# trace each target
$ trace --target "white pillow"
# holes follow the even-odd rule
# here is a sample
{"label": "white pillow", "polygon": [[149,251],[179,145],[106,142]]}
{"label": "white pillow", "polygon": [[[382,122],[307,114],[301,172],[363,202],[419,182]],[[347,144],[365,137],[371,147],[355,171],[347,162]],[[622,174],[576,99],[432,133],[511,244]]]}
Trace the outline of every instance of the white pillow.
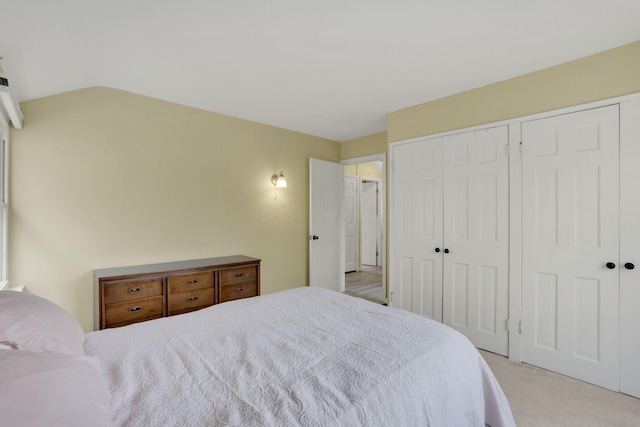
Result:
{"label": "white pillow", "polygon": [[58,352],[68,354],[84,355],[84,331],[75,318],[63,309],[49,300],[27,293],[11,291],[0,291],[0,342],[15,346],[19,349],[37,352]]}
{"label": "white pillow", "polygon": [[0,351],[0,424],[7,426],[36,427],[44,426],[59,427],[67,427],[108,426],[112,425],[110,405],[110,393],[106,382],[100,371],[98,359],[90,356],[67,355],[58,353],[37,353],[19,350],[12,351]]}

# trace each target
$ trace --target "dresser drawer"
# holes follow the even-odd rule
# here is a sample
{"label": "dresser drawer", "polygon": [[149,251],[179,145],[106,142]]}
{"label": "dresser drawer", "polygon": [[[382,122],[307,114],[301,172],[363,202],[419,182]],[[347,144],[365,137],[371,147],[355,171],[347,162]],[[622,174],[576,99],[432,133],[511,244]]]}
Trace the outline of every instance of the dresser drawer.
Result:
{"label": "dresser drawer", "polygon": [[248,297],[257,296],[258,292],[257,287],[257,282],[249,282],[229,285],[221,286],[220,289],[220,302],[224,302]]}
{"label": "dresser drawer", "polygon": [[214,304],[214,288],[205,288],[207,289],[202,289],[177,293],[173,293],[169,295],[169,315],[171,315],[206,307]]}
{"label": "dresser drawer", "polygon": [[169,293],[175,293],[206,288],[213,288],[214,284],[214,271],[204,271],[206,272],[191,273],[175,275],[172,275],[167,278]]}
{"label": "dresser drawer", "polygon": [[154,278],[152,279],[141,278],[118,281],[112,281],[104,282],[104,300],[105,304],[109,304],[113,303],[159,296],[163,295],[163,287],[162,278]]}
{"label": "dresser drawer", "polygon": [[255,281],[257,276],[257,266],[249,266],[247,267],[241,267],[223,270],[220,271],[220,284],[223,285],[238,283],[244,282]]}
{"label": "dresser drawer", "polygon": [[137,319],[149,319],[163,317],[163,304],[164,300],[163,295],[149,298],[111,304],[106,305],[105,310],[106,316],[106,326],[109,327],[125,323],[125,324]]}

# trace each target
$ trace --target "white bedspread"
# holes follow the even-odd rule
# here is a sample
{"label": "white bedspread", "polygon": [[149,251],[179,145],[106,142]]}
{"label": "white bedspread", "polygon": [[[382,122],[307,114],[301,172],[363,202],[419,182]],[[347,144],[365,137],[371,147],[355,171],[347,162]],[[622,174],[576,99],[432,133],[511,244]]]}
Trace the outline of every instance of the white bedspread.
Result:
{"label": "white bedspread", "polygon": [[125,426],[205,426],[222,425],[255,426],[506,426],[514,424],[508,403],[493,375],[478,352],[463,335],[441,324],[413,314],[322,289],[305,287],[268,295],[225,303],[188,314],[86,334],[85,348],[88,354],[99,357],[111,388],[114,424]]}

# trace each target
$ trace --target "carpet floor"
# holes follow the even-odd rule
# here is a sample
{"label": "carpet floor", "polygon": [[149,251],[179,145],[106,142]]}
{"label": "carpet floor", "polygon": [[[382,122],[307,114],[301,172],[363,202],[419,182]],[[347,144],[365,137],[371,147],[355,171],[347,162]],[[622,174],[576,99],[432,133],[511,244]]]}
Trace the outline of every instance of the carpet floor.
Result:
{"label": "carpet floor", "polygon": [[640,426],[640,400],[627,395],[611,391],[549,371],[529,365],[511,362],[505,357],[481,350],[480,352],[489,365],[502,388],[510,404],[516,423],[520,427],[553,427],[557,426],[568,427],[578,426],[582,427],[591,426]]}

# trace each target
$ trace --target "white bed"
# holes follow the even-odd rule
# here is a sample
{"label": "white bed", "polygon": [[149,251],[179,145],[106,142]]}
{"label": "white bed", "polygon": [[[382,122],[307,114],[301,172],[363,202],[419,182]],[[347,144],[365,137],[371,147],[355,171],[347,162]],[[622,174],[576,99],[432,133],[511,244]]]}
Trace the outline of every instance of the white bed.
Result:
{"label": "white bed", "polygon": [[0,425],[9,427],[206,426],[495,426],[515,425],[508,404],[485,361],[465,337],[445,326],[416,315],[322,289],[305,287],[263,296],[223,303],[192,313],[86,334],[72,315],[50,301],[34,295],[9,291],[0,292]]}
{"label": "white bed", "polygon": [[413,314],[322,289],[306,287],[222,304],[191,313],[87,334],[83,345],[87,355],[98,357],[111,394],[111,407],[114,424],[120,426],[202,426],[226,425],[249,426],[508,426],[515,425],[506,398],[483,359],[466,338],[448,327]]}

